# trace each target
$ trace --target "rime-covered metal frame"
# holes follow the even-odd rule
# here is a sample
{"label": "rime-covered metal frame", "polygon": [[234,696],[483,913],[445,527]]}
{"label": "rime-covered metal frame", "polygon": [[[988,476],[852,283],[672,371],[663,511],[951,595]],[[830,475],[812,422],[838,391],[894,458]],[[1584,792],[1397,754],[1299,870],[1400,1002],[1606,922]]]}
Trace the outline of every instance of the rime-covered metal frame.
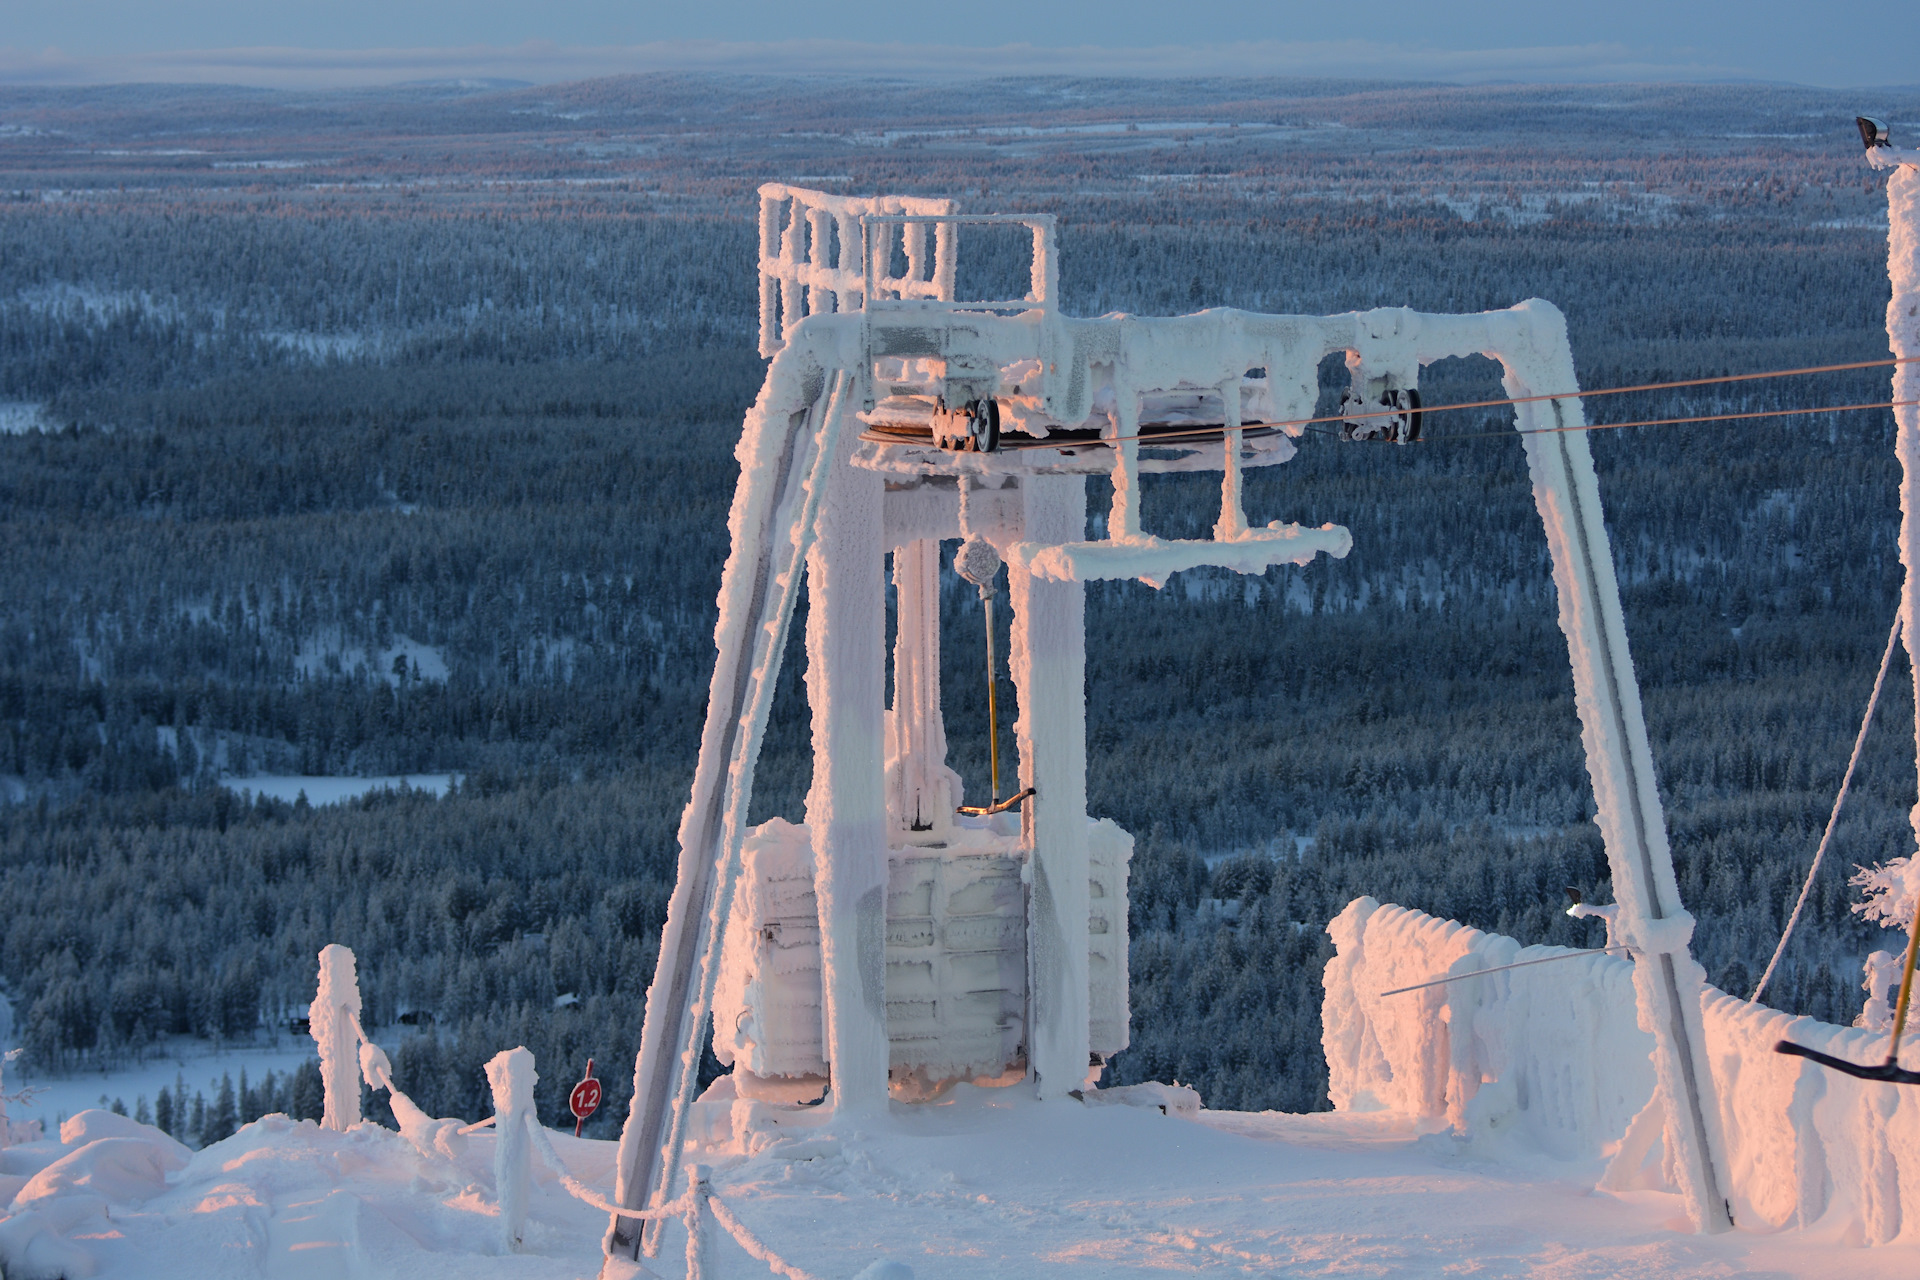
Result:
{"label": "rime-covered metal frame", "polygon": [[[744,428],[705,733],[636,1073],[635,1098],[620,1152],[618,1201],[634,1209],[670,1199],[690,1063],[698,1059],[745,829],[719,810],[742,815],[765,708],[744,690],[769,688],[783,648],[797,549],[805,549],[810,599],[807,645],[816,777],[808,803],[820,919],[824,1040],[834,1113],[876,1116],[888,1097],[885,948],[888,849],[911,786],[952,801],[936,710],[920,687],[917,727],[884,710],[884,558],[893,549],[906,615],[925,615],[939,538],[985,536],[1005,558],[1015,621],[1012,662],[1020,695],[1020,784],[1036,789],[1020,811],[1019,839],[1027,861],[1027,1064],[1043,1099],[1078,1087],[1090,1055],[1090,849],[1085,801],[1084,582],[1133,576],[1157,585],[1179,570],[1208,565],[1246,573],[1348,551],[1352,537],[1339,526],[1250,525],[1244,513],[1239,467],[1285,461],[1294,452],[1288,432],[1242,440],[1245,406],[1280,424],[1312,417],[1321,359],[1342,352],[1355,375],[1414,387],[1423,364],[1480,354],[1500,363],[1509,397],[1553,396],[1516,406],[1537,507],[1546,530],[1588,767],[1642,1010],[1656,1037],[1655,1067],[1683,1189],[1697,1230],[1728,1228],[1722,1119],[1705,1065],[1700,1003],[1705,975],[1688,951],[1693,922],[1681,905],[1590,452],[1564,317],[1541,300],[1478,315],[1430,315],[1396,307],[1313,318],[1216,309],[1178,318],[1065,318],[1052,304],[1056,281],[1037,251],[1032,301],[954,302],[952,210],[908,210],[771,186],[762,190],[762,338],[774,331],[769,277],[780,281],[777,338],[765,384]],[[880,361],[914,361],[935,395],[952,379],[999,394],[1016,367],[1039,423],[1081,428],[1072,440],[992,454],[958,453],[841,427],[849,404],[875,405]],[[1167,465],[1223,471],[1221,512],[1210,540],[1156,539],[1139,522],[1143,405],[1217,400],[1222,439]],[[1115,491],[1103,538],[1086,538],[1085,474],[1109,474]],[[901,230],[909,275],[873,269],[877,227]],[[929,753],[912,779],[882,777],[881,761],[907,740]],[[928,661],[895,655],[906,689],[927,685]],[[638,1244],[619,1218],[608,1235],[609,1253]],[[870,264],[856,282],[844,246],[858,243]],[[838,227],[840,254],[812,256]],[[798,288],[826,290],[799,314]],[[924,626],[912,644],[938,643]]]}

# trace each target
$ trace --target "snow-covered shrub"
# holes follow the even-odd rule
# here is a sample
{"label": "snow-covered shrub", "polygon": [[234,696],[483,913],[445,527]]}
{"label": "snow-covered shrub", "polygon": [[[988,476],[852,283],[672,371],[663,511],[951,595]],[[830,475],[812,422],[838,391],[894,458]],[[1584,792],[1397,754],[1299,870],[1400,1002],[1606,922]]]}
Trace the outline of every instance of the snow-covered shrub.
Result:
{"label": "snow-covered shrub", "polygon": [[1912,923],[1916,898],[1920,896],[1920,864],[1910,855],[1859,869],[1848,882],[1862,890],[1862,900],[1852,906],[1853,912],[1886,928],[1904,930]]}
{"label": "snow-covered shrub", "polygon": [[1869,955],[1864,964],[1864,976],[1862,986],[1866,996],[1861,1014],[1854,1024],[1871,1031],[1884,1032],[1891,1028],[1893,1012],[1890,998],[1897,987],[1902,967],[1898,957],[1884,950],[1876,950]]}
{"label": "snow-covered shrub", "polygon": [[[1916,900],[1920,898],[1920,861],[1911,855],[1858,869],[1848,882],[1862,890],[1862,899],[1851,907],[1853,913],[1889,929],[1905,932],[1911,928]],[[1856,1025],[1875,1031],[1889,1030],[1892,1020],[1890,997],[1899,982],[1901,959],[1888,951],[1876,950],[1866,959],[1862,987],[1867,996]]]}

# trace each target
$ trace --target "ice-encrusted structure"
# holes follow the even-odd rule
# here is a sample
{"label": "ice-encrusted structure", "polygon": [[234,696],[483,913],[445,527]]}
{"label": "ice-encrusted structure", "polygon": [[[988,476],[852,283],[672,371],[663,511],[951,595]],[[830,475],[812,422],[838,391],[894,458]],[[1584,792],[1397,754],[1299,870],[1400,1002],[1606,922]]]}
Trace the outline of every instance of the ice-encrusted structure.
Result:
{"label": "ice-encrusted structure", "polygon": [[[1393,1110],[1449,1130],[1487,1155],[1531,1148],[1571,1162],[1609,1162],[1601,1185],[1622,1190],[1676,1186],[1674,1118],[1665,1113],[1650,1065],[1655,1036],[1642,1022],[1631,959],[1532,946],[1363,897],[1352,902],[1327,928],[1339,952],[1326,968],[1323,1028],[1332,1102],[1341,1110]],[[1859,1243],[1884,1244],[1920,1229],[1902,1210],[1902,1187],[1920,1186],[1920,1093],[1884,1083],[1862,1081],[1771,1050],[1783,1038],[1850,1060],[1872,1061],[1885,1042],[1876,1032],[1794,1017],[1706,987],[1702,1011],[1707,1063],[1724,1117],[1729,1194],[1743,1227],[1774,1229],[1822,1224]],[[1438,976],[1454,976],[1557,954],[1569,958],[1393,995],[1381,993]]]}
{"label": "ice-encrusted structure", "polygon": [[531,1141],[527,1124],[534,1113],[533,1093],[538,1078],[532,1053],[523,1046],[497,1053],[486,1065],[485,1070],[494,1103],[496,1142],[494,1162],[496,1192],[500,1211],[501,1245],[503,1252],[517,1252],[522,1245],[527,1220],[531,1163]]}
{"label": "ice-encrusted structure", "polygon": [[1477,1133],[1519,1126],[1542,1148],[1565,1158],[1597,1155],[1602,1145],[1618,1139],[1653,1094],[1652,1038],[1639,1024],[1631,960],[1595,954],[1385,996],[1401,987],[1559,953],[1561,948],[1529,947],[1446,920],[1360,897],[1326,926],[1338,952],[1326,966],[1321,1034],[1329,1068],[1329,1097],[1336,1109],[1401,1111]]}
{"label": "ice-encrusted structure", "polygon": [[[911,1094],[946,1081],[1000,1079],[1020,1058],[1026,987],[1026,907],[1021,860],[1004,849],[1004,833],[958,828],[944,850],[905,850],[889,859],[885,990],[890,1066],[897,1094]],[[787,1101],[811,1100],[823,1093],[828,1069],[822,1036],[823,980],[811,841],[805,828],[776,819],[755,830],[744,845],[740,890],[735,895],[714,1015],[716,1056],[732,1067],[738,1096]],[[1127,1044],[1125,881],[1133,838],[1108,819],[1089,823],[1089,1052],[1109,1057]]]}
{"label": "ice-encrusted structure", "polygon": [[[1920,152],[1882,146],[1867,149],[1868,164],[1888,172],[1889,230],[1888,264],[1891,292],[1886,317],[1889,346],[1894,356],[1910,362],[1894,365],[1892,384],[1896,423],[1896,452],[1902,467],[1899,549],[1905,576],[1901,607],[1902,636],[1909,652],[1916,690],[1920,693],[1920,657],[1915,656],[1914,626],[1920,625],[1920,462]],[[1906,930],[1914,917],[1916,900],[1920,898],[1920,858],[1909,854],[1862,872],[1852,881],[1863,889],[1863,901],[1855,910],[1888,928]],[[1920,807],[1918,803],[1911,814],[1916,840],[1920,842]],[[1915,717],[1916,753],[1920,757],[1920,718]]]}
{"label": "ice-encrusted structure", "polygon": [[[1891,293],[1886,314],[1889,347],[1895,357],[1911,361],[1920,356],[1920,151],[1881,146],[1867,148],[1866,160],[1875,169],[1888,169],[1889,234],[1888,265]],[[1903,632],[1910,657],[1914,657],[1915,627],[1920,625],[1920,363],[1895,364],[1892,383],[1897,428],[1896,451],[1902,466],[1900,556],[1905,575],[1901,609]],[[1920,805],[1916,805],[1912,817],[1916,838],[1920,841]],[[1916,691],[1920,691],[1920,658],[1912,662]],[[1920,716],[1915,716],[1916,752],[1920,755]]]}
{"label": "ice-encrusted structure", "polygon": [[[1692,922],[1680,905],[1580,406],[1563,316],[1544,301],[1463,317],[1393,308],[1312,318],[1215,309],[1179,318],[1069,317],[1058,311],[1054,220],[1044,215],[971,217],[899,197],[856,200],[774,185],[761,190],[762,349],[772,363],[742,432],[705,732],[680,838],[679,873],[647,1009],[616,1199],[633,1210],[672,1199],[708,1017],[742,1101],[769,1107],[825,1099],[835,1123],[877,1123],[888,1097],[920,1097],[953,1081],[1028,1082],[1043,1100],[1078,1092],[1090,1069],[1126,1044],[1126,878],[1131,838],[1086,813],[1084,583],[1134,577],[1155,586],[1201,565],[1247,573],[1349,552],[1346,528],[1248,519],[1244,469],[1286,462],[1315,407],[1322,358],[1345,355],[1355,438],[1413,439],[1421,366],[1480,353],[1501,362],[1547,534],[1589,766],[1616,888],[1618,937],[1644,959],[1630,969],[1640,1018],[1654,1032],[1651,1071],[1668,1106],[1671,1162],[1700,1230],[1728,1226],[1721,1138],[1699,1019],[1703,973],[1687,952]],[[1017,772],[1013,797],[963,797],[946,757],[939,679],[941,545],[986,542],[1005,564]],[[789,621],[803,579],[814,770],[803,824],[746,824],[753,774]],[[1032,237],[1029,290],[1019,299],[955,300],[955,254],[976,223]],[[1219,471],[1220,507],[1209,539],[1158,538],[1142,522],[1142,476],[1154,471]],[[1102,536],[1088,537],[1086,475],[1112,483]],[[633,1258],[643,1243],[639,1220],[616,1218],[606,1239],[610,1256]],[[889,560],[898,628],[891,656],[885,645]]]}
{"label": "ice-encrusted structure", "polygon": [[361,1044],[364,1038],[358,1022],[362,1005],[353,951],[340,944],[327,944],[319,954],[318,986],[309,1014],[310,1033],[317,1046],[324,1091],[323,1126],[341,1132],[360,1122]]}

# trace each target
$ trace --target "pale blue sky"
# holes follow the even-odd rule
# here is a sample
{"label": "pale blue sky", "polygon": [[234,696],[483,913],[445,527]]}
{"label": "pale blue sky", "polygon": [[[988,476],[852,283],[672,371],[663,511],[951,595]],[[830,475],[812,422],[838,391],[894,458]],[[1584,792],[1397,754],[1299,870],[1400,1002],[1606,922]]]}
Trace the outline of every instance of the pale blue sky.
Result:
{"label": "pale blue sky", "polygon": [[465,4],[444,0],[8,0],[0,27],[0,81],[77,82],[126,79],[203,80],[298,84],[359,83],[459,75],[496,75],[545,81],[620,71],[698,67],[779,70],[937,70],[980,75],[1037,69],[1359,75],[1460,80],[1764,79],[1843,87],[1920,82],[1920,25],[1902,5],[1819,5],[1810,0],[1605,0],[1580,4],[1494,0],[1458,5],[1429,0],[1177,0],[964,0],[952,5],[845,0],[775,3],[771,0],[547,0],[538,4]]}

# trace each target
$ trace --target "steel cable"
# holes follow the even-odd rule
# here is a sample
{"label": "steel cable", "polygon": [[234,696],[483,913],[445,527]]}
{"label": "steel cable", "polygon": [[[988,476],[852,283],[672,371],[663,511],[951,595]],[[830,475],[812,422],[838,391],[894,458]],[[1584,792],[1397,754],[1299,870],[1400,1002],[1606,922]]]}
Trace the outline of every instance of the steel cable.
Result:
{"label": "steel cable", "polygon": [[1896,614],[1860,728],[1825,830],[1796,903],[1773,955],[1749,1000],[1751,1004],[1759,1001],[1783,955],[1808,899],[1818,871],[1829,848],[1876,710],[1902,629],[1902,618]]}

